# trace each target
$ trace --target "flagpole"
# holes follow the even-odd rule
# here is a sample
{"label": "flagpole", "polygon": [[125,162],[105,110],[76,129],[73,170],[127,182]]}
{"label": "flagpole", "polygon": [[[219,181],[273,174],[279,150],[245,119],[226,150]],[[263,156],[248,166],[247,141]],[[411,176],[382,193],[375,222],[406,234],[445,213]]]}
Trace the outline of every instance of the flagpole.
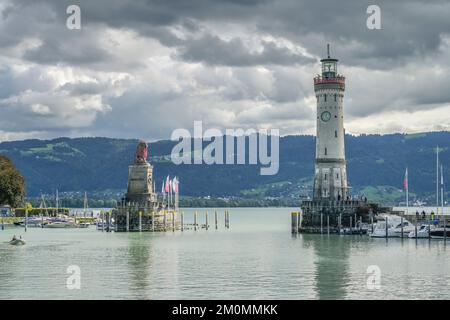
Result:
{"label": "flagpole", "polygon": [[436,204],[437,210],[436,214],[438,214],[439,208],[439,146],[437,146],[436,149]]}
{"label": "flagpole", "polygon": [[409,211],[409,181],[408,172],[408,168],[406,168],[406,178],[405,176],[406,182],[406,205],[407,207],[406,212],[408,215]]}
{"label": "flagpole", "polygon": [[444,215],[444,190],[443,173],[443,167],[441,163],[441,205],[442,209],[440,210],[442,210],[441,214]]}

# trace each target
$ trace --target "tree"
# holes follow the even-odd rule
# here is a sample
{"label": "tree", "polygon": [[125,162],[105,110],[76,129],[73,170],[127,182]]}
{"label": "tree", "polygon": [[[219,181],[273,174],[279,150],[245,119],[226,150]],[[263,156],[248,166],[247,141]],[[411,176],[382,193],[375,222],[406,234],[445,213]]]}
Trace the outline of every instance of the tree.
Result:
{"label": "tree", "polygon": [[12,162],[9,158],[0,155],[0,204],[7,204],[13,207],[20,206],[23,202],[25,195],[25,181],[23,177],[20,173],[14,166]]}

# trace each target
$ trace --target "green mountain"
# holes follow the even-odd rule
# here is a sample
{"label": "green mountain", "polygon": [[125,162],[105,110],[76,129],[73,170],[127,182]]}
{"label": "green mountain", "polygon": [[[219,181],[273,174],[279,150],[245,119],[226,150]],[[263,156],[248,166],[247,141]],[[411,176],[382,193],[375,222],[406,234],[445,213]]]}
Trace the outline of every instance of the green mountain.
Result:
{"label": "green mountain", "polygon": [[[51,140],[37,140],[11,141],[0,143],[0,154],[9,156],[25,178],[28,195],[35,196],[41,193],[53,193],[56,188],[60,191],[116,192],[117,198],[127,185],[128,165],[132,164],[137,140],[131,140],[104,138],[58,138]],[[271,176],[260,176],[260,165],[176,165],[171,162],[170,153],[176,142],[166,140],[149,143],[149,161],[154,165],[155,179],[159,191],[163,180],[167,175],[178,176],[181,183],[181,193],[186,196],[238,197],[249,198],[297,198],[301,196],[311,195],[312,179],[314,170],[315,136],[287,136],[280,139],[280,165],[278,174]],[[346,136],[346,149],[349,182],[355,195],[363,192],[370,199],[394,203],[403,198],[402,188],[405,169],[408,165],[410,190],[412,198],[428,199],[432,204],[436,186],[436,164],[435,147],[440,145],[440,157],[444,166],[444,181],[450,181],[450,131],[407,135],[403,134]]]}

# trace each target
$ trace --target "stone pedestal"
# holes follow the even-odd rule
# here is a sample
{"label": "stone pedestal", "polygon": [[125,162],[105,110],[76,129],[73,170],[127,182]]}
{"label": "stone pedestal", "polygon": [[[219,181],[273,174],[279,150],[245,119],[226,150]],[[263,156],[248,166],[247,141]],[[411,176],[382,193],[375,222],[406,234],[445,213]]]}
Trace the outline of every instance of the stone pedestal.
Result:
{"label": "stone pedestal", "polygon": [[136,164],[129,166],[128,188],[125,197],[125,202],[144,203],[152,202],[151,203],[156,202],[156,197],[155,193],[153,189],[153,167],[148,163],[144,163],[142,164]]}

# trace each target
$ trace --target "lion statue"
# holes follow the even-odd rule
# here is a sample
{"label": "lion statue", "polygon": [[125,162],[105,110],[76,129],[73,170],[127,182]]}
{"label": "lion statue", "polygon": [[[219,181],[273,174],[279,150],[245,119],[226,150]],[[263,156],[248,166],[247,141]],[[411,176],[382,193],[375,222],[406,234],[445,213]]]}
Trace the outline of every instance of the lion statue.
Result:
{"label": "lion statue", "polygon": [[145,141],[141,140],[140,140],[137,146],[135,156],[135,164],[143,164],[147,162],[148,150],[147,144]]}

